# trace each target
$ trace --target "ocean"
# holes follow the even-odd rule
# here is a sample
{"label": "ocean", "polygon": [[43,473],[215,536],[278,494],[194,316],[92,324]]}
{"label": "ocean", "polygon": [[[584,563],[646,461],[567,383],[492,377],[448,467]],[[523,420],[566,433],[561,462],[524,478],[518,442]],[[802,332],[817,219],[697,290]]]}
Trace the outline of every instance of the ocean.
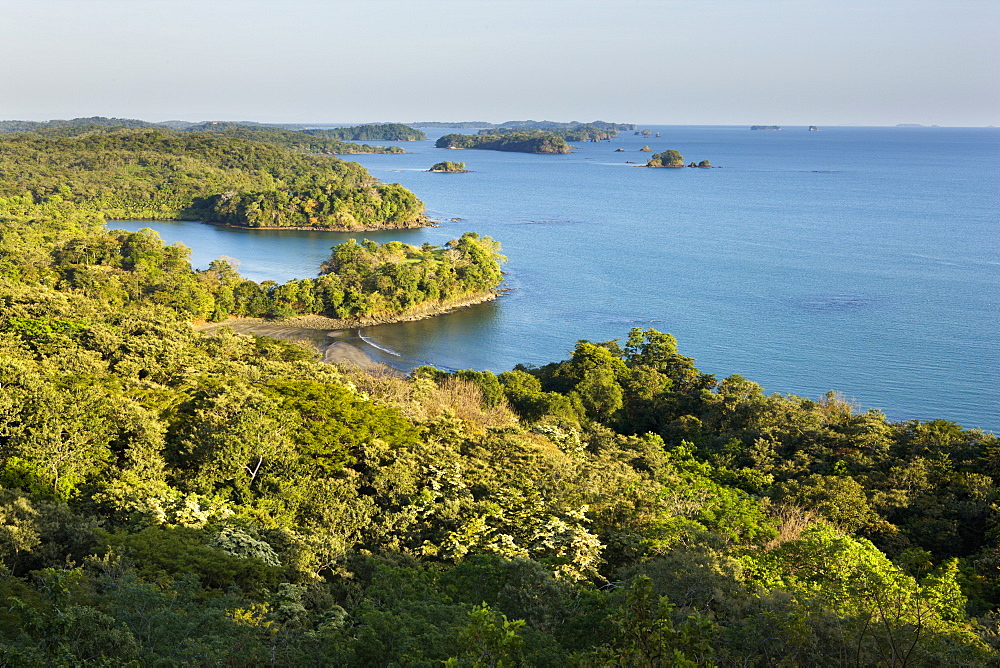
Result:
{"label": "ocean", "polygon": [[[862,409],[881,409],[891,419],[944,419],[1000,433],[1000,128],[954,128],[784,127],[779,131],[751,131],[747,126],[639,126],[652,132],[649,137],[626,132],[612,142],[578,143],[569,155],[545,155],[434,148],[434,139],[451,130],[430,129],[428,141],[399,143],[406,155],[349,155],[382,181],[399,182],[423,200],[440,227],[354,235],[379,241],[441,244],[469,229],[500,241],[507,256],[506,294],[497,301],[427,320],[366,328],[362,333],[371,357],[405,370],[421,364],[502,372],[517,364],[540,365],[565,358],[578,340],[624,339],[633,326],[673,333],[681,353],[696,358],[699,369],[722,378],[737,373],[762,385],[765,391],[816,398],[833,389]],[[238,258],[242,274],[257,281],[312,277],[331,246],[353,235],[328,232],[232,230],[193,223],[114,222],[109,227],[156,229],[167,242],[180,241],[192,248],[192,263],[202,268],[219,255]],[[677,149],[687,162],[712,161],[713,169],[644,169],[647,144],[654,152]],[[442,160],[465,161],[470,174],[441,174],[422,171]]]}

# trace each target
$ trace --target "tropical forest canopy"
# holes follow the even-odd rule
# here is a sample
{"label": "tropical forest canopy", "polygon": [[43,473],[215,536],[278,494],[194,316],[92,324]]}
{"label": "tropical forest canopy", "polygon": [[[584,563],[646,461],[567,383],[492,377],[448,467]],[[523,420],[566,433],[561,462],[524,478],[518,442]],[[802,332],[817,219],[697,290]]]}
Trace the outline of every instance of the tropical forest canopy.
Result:
{"label": "tropical forest canopy", "polygon": [[0,135],[0,210],[19,216],[40,204],[68,202],[76,209],[112,219],[176,219],[210,221],[236,226],[266,228],[294,227],[353,230],[413,227],[424,224],[422,203],[410,192],[397,184],[377,183],[361,165],[326,156],[308,155],[315,148],[309,144],[285,145],[286,134],[311,138],[294,132],[237,127],[214,131],[179,132],[165,129],[101,127],[90,125],[71,127],[73,136],[48,136],[49,130]]}
{"label": "tropical forest canopy", "polygon": [[[740,375],[721,380],[700,371],[669,333],[634,328],[619,341],[579,341],[564,360],[504,371],[418,369],[410,375],[320,364],[312,351],[294,344],[222,330],[214,337],[193,330],[191,320],[238,302],[237,294],[253,293],[278,316],[297,310],[304,281],[249,287],[227,261],[193,271],[182,245],[164,246],[153,233],[112,231],[77,189],[90,187],[83,178],[59,195],[55,172],[75,160],[93,160],[134,178],[169,153],[141,148],[148,161],[123,168],[97,145],[173,143],[177,138],[145,130],[90,136],[96,158],[67,140],[19,138],[15,142],[66,142],[66,160],[40,165],[0,210],[0,657],[4,665],[146,665],[557,666],[992,665],[1000,645],[1000,440],[944,420],[890,422],[878,410],[858,411],[834,393],[815,399],[769,394]],[[452,276],[456,284],[483,288],[499,278],[497,245],[470,233],[443,248],[362,242],[338,245],[307,293],[314,300],[327,279],[347,296],[385,305],[417,289],[430,296],[429,274]],[[193,155],[219,150],[221,164],[250,160],[240,140],[190,134]]]}

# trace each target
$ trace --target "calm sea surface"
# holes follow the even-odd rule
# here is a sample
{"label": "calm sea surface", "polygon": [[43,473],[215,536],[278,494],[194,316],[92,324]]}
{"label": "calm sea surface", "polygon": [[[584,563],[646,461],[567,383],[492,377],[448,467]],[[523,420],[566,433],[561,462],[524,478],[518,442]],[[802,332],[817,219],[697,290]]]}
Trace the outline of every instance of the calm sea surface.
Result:
{"label": "calm sea surface", "polygon": [[[614,142],[578,143],[574,153],[556,156],[433,148],[433,141],[447,130],[430,130],[430,141],[400,143],[409,154],[352,156],[380,180],[402,183],[426,203],[429,215],[443,221],[438,228],[359,235],[373,240],[441,244],[469,229],[499,240],[508,256],[506,285],[514,291],[497,302],[422,321],[364,329],[372,357],[404,369],[426,363],[449,369],[472,368],[503,372],[518,363],[539,365],[566,358],[576,341],[624,338],[632,327],[651,327],[676,335],[682,353],[697,358],[699,368],[720,378],[738,372],[770,391],[815,397],[834,389],[864,408],[881,408],[892,420],[942,418],[1000,433],[1000,129],[828,127],[817,133],[790,126],[777,132],[715,126],[648,126],[659,138],[624,133]],[[194,223],[115,223],[109,227],[156,229],[167,242],[180,241],[192,248],[192,263],[201,268],[220,255],[236,257],[246,278],[280,280],[314,276],[331,246],[351,236],[325,232],[231,230]],[[678,149],[687,162],[707,159],[722,169],[642,169],[645,143],[655,151]],[[421,172],[440,160],[465,161],[472,174],[434,174]]]}

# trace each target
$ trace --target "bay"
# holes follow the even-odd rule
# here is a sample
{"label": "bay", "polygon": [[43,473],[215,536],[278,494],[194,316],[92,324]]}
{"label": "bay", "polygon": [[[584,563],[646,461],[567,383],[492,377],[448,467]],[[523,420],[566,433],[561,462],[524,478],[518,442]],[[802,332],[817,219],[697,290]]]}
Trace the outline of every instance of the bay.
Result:
{"label": "bay", "polygon": [[[242,274],[257,281],[312,277],[331,246],[351,237],[440,244],[470,229],[500,240],[508,257],[506,286],[514,290],[496,302],[425,320],[364,329],[372,357],[406,370],[419,364],[504,371],[519,363],[538,365],[566,358],[576,341],[624,338],[631,327],[652,327],[676,335],[682,353],[697,358],[699,368],[720,378],[737,372],[771,391],[815,397],[834,389],[863,408],[880,408],[892,419],[942,419],[1000,432],[1000,344],[996,335],[1000,312],[1000,131],[989,128],[824,128],[818,133],[788,126],[777,132],[751,131],[745,126],[647,126],[661,138],[624,133],[612,142],[580,143],[567,156],[435,149],[433,139],[452,130],[432,129],[429,141],[400,143],[407,155],[349,155],[381,180],[400,182],[423,200],[441,227],[350,235],[330,232],[237,230],[192,223],[113,222],[109,227],[156,229],[167,242],[180,241],[192,248],[193,265],[203,267],[220,255],[238,258]],[[656,152],[678,149],[687,162],[708,159],[719,169],[644,169],[646,143]],[[466,161],[470,174],[433,174],[422,171],[441,160]]]}

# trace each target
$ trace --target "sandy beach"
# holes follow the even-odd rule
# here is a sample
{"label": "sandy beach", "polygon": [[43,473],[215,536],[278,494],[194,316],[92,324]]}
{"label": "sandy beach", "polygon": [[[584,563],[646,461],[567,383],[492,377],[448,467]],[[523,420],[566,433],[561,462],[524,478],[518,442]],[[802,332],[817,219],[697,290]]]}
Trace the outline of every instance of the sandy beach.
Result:
{"label": "sandy beach", "polygon": [[362,367],[373,364],[373,360],[357,345],[361,340],[359,334],[359,327],[343,321],[319,316],[301,316],[296,318],[280,321],[269,320],[261,318],[230,318],[222,322],[195,325],[196,330],[210,334],[224,327],[241,334],[253,334],[302,343],[312,347],[321,354],[322,361],[329,363],[352,363]]}
{"label": "sandy beach", "polygon": [[402,316],[364,319],[338,319],[317,315],[306,315],[280,320],[272,320],[263,318],[231,317],[218,323],[197,323],[193,325],[196,330],[211,334],[224,327],[241,334],[253,334],[302,343],[311,346],[320,353],[325,363],[351,363],[364,367],[376,363],[364,352],[360,330],[366,326],[416,320],[444,314],[469,306],[496,299],[497,293],[489,293],[470,296],[445,303],[426,305]]}

